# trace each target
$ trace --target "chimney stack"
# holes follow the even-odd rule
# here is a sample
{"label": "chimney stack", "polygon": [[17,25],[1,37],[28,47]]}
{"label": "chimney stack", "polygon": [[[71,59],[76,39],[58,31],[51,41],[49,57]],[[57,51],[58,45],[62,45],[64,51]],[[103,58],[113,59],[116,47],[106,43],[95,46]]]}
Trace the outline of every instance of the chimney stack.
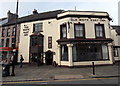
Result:
{"label": "chimney stack", "polygon": [[33,14],[38,14],[37,10],[35,8],[33,11]]}
{"label": "chimney stack", "polygon": [[10,9],[7,14],[8,16],[8,22],[16,18],[17,17],[19,16],[17,15],[12,13],[11,14]]}

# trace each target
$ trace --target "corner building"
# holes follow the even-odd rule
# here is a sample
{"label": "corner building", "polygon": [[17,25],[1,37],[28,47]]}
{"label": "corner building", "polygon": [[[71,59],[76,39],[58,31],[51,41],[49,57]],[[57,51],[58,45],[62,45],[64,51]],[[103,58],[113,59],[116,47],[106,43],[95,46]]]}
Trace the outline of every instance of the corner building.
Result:
{"label": "corner building", "polygon": [[19,55],[21,54],[25,57],[25,62],[29,63],[39,61],[35,58],[38,58],[42,59],[44,63],[49,65],[53,63],[55,63],[59,66],[70,66],[68,67],[77,66],[81,66],[92,65],[92,62],[95,62],[95,65],[113,64],[113,59],[112,42],[110,28],[110,22],[111,18],[110,18],[108,13],[107,12],[87,11],[69,11],[57,10],[55,11],[51,11],[43,13],[35,13],[32,15],[20,18],[23,22],[21,24],[20,38],[19,49]]}

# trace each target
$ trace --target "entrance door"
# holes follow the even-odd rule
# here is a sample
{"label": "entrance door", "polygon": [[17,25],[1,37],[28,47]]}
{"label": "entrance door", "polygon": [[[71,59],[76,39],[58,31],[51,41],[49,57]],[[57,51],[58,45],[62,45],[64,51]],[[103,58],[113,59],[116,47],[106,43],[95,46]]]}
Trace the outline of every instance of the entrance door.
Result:
{"label": "entrance door", "polygon": [[43,53],[43,35],[41,34],[34,34],[36,35],[31,35],[30,38],[30,54],[29,61],[30,63],[33,62],[31,63],[36,62],[39,63],[37,64],[42,63],[41,58],[41,53]]}
{"label": "entrance door", "polygon": [[46,55],[45,59],[46,65],[52,65],[53,59],[53,52],[52,51],[48,51],[44,54]]}

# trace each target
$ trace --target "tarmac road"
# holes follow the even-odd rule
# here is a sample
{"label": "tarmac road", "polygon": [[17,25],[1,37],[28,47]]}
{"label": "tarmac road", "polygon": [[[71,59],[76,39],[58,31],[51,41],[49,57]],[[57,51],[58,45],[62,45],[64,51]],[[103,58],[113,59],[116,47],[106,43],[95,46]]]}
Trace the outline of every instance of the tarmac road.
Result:
{"label": "tarmac road", "polygon": [[66,86],[67,85],[71,86],[69,85],[76,85],[74,84],[82,86],[81,85],[83,85],[84,86],[84,85],[87,86],[85,85],[90,85],[95,86],[93,85],[97,86],[101,85],[99,86],[118,86],[119,79],[117,78],[119,77],[112,77],[110,78],[96,78],[82,79],[75,79],[61,80],[57,80],[43,81],[30,81],[16,82],[4,82],[2,86],[45,86],[43,85],[48,86],[46,85],[51,86],[53,86],[54,83],[54,86],[57,86],[61,84],[62,86],[65,85]]}

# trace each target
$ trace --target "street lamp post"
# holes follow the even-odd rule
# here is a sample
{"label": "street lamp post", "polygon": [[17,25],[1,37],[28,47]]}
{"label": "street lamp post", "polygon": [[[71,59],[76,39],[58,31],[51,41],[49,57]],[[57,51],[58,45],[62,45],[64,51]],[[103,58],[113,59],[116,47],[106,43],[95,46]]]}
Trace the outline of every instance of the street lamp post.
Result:
{"label": "street lamp post", "polygon": [[14,42],[12,43],[13,53],[12,66],[12,72],[11,76],[15,76],[14,69],[15,71],[15,65],[17,62],[17,57],[16,53],[17,55],[16,48],[16,39],[17,29],[17,25],[18,13],[18,6],[19,0],[17,0],[16,12],[15,21],[15,31]]}

